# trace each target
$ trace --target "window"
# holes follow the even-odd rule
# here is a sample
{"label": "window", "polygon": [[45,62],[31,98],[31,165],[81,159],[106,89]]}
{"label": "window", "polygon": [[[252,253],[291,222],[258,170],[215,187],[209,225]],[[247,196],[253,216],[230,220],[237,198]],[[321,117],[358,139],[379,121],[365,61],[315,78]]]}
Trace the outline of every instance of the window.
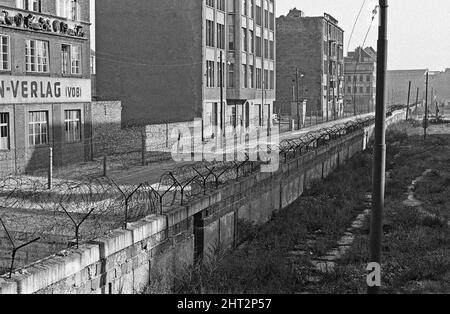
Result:
{"label": "window", "polygon": [[214,81],[215,77],[214,73],[215,69],[214,62],[212,61],[206,61],[206,87],[214,87]]}
{"label": "window", "polygon": [[234,64],[232,63],[231,62],[228,66],[228,87],[230,88],[234,88]]}
{"label": "window", "polygon": [[248,88],[248,70],[247,65],[243,64],[245,65],[242,65],[242,72],[243,78],[242,76],[243,82],[242,84],[243,88]]}
{"label": "window", "polygon": [[242,50],[246,52],[248,51],[248,43],[247,32],[246,28],[242,28]]}
{"label": "window", "polygon": [[369,94],[371,93],[371,88],[370,87],[366,87],[366,93]]}
{"label": "window", "polygon": [[255,87],[254,82],[254,66],[250,65],[249,68],[249,72],[250,84],[250,88],[254,88]]}
{"label": "window", "polygon": [[352,82],[352,76],[348,76],[347,79],[348,82]]}
{"label": "window", "polygon": [[209,20],[207,20],[206,23],[206,45],[210,47],[214,47],[214,22]]}
{"label": "window", "polygon": [[80,18],[79,14],[81,10],[80,9],[79,5],[78,0],[57,0],[56,7],[57,5],[57,15],[61,17],[67,18],[73,20],[79,20]]}
{"label": "window", "polygon": [[90,73],[91,75],[95,75],[96,73],[96,59],[94,55],[91,55],[90,58]]}
{"label": "window", "polygon": [[235,16],[233,15],[228,15],[228,31],[229,39],[228,37],[229,46],[229,50],[235,50],[235,28],[234,24],[235,20]]}
{"label": "window", "polygon": [[48,42],[44,41],[34,40],[26,40],[26,72],[47,73],[49,70],[49,49]]}
{"label": "window", "polygon": [[225,11],[225,0],[217,0],[217,9],[223,11]]}
{"label": "window", "polygon": [[261,57],[262,55],[262,44],[261,37],[257,36],[256,37],[256,55],[257,57]]}
{"label": "window", "polygon": [[236,108],[234,105],[232,108],[232,114],[230,118],[231,121],[230,122],[235,129],[237,126],[237,115]]}
{"label": "window", "polygon": [[349,93],[352,93],[352,88],[349,86],[347,89],[348,94]]}
{"label": "window", "polygon": [[9,113],[0,113],[0,150],[8,150],[10,149],[10,145],[9,124]]}
{"label": "window", "polygon": [[274,72],[272,69],[270,72],[270,82],[269,89],[274,90],[275,81]]}
{"label": "window", "polygon": [[269,41],[268,39],[264,39],[264,56],[262,57],[267,58],[269,57]]}
{"label": "window", "polygon": [[249,50],[250,48],[249,52],[251,53],[254,53],[254,32],[250,30],[249,33]]}
{"label": "window", "polygon": [[225,49],[225,25],[219,24],[217,24],[217,48],[221,49]]}
{"label": "window", "polygon": [[206,0],[206,5],[212,7],[214,7],[214,0]]}
{"label": "window", "polygon": [[273,41],[269,41],[269,58],[272,60],[274,60],[274,43]]}
{"label": "window", "polygon": [[369,75],[366,76],[366,81],[369,82],[371,82],[371,76]]}
{"label": "window", "polygon": [[256,88],[258,89],[262,89],[262,69],[258,68],[256,70]]}
{"label": "window", "polygon": [[363,75],[360,75],[359,80],[361,82],[365,81],[364,80],[364,79]]}
{"label": "window", "polygon": [[360,94],[363,94],[364,93],[364,89],[365,88],[361,87],[359,89]]}
{"label": "window", "polygon": [[64,45],[63,43],[61,50],[62,71],[63,74],[70,74],[69,69],[70,51],[70,45]]}
{"label": "window", "polygon": [[[69,45],[63,44],[61,50],[62,74],[81,74],[81,46],[73,45]],[[92,63],[90,67],[94,66]]]}
{"label": "window", "polygon": [[254,18],[254,0],[250,0],[250,17],[253,18]]}
{"label": "window", "polygon": [[264,89],[268,89],[269,87],[269,72],[268,70],[264,70],[264,76],[263,87]]}
{"label": "window", "polygon": [[41,0],[22,0],[20,3],[20,8],[26,10],[37,12],[41,12]]}
{"label": "window", "polygon": [[269,26],[270,30],[274,31],[274,23],[275,25],[274,21],[275,21],[274,13],[270,13],[269,16]]}
{"label": "window", "polygon": [[256,24],[260,26],[262,26],[262,8],[260,6],[256,6]]}
{"label": "window", "polygon": [[242,0],[242,14],[247,16],[248,14],[248,0]]}
{"label": "window", "polygon": [[38,111],[36,112],[29,112],[29,146],[36,146],[43,145],[48,143],[48,111]]}
{"label": "window", "polygon": [[217,80],[217,86],[220,87],[224,87],[223,85],[224,73],[224,63],[221,64],[219,61],[217,64],[218,73]]}
{"label": "window", "polygon": [[65,127],[65,141],[69,143],[77,142],[81,141],[81,111],[79,110],[66,110],[64,111],[65,115],[65,121],[64,119]]}
{"label": "window", "polygon": [[80,46],[75,45],[71,46],[71,73],[74,74],[81,74],[81,46]]}
{"label": "window", "polygon": [[3,70],[10,70],[10,52],[9,41],[9,37],[7,36],[0,35],[0,71]]}
{"label": "window", "polygon": [[264,26],[265,28],[269,28],[269,14],[268,10],[264,10]]}

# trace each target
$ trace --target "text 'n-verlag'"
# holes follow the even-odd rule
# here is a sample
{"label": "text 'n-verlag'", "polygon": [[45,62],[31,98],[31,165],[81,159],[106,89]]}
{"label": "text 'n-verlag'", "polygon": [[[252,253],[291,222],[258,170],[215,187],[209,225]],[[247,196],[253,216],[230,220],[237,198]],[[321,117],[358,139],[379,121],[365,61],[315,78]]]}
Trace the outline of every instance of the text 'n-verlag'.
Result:
{"label": "text 'n-verlag'", "polygon": [[14,98],[20,97],[25,98],[58,98],[63,97],[74,98],[78,98],[82,97],[82,89],[79,87],[66,87],[63,89],[61,89],[61,82],[53,82],[19,81],[0,81],[0,97],[5,99],[5,95],[10,94]]}

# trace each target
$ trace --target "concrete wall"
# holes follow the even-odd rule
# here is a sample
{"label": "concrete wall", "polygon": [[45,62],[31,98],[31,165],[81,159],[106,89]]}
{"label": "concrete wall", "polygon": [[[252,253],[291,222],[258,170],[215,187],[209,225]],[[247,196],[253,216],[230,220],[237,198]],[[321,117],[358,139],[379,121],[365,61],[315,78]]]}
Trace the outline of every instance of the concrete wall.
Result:
{"label": "concrete wall", "polygon": [[[12,279],[0,278],[0,293],[131,293],[141,290],[150,283],[166,286],[172,285],[174,275],[182,271],[184,266],[191,264],[197,259],[208,256],[219,243],[225,247],[233,247],[241,231],[239,222],[245,220],[258,224],[267,222],[274,211],[280,210],[295,201],[314,180],[320,180],[329,175],[334,169],[359,152],[366,148],[373,131],[373,126],[332,142],[304,156],[282,165],[277,173],[257,173],[226,185],[221,189],[194,200],[187,205],[174,208],[166,215],[152,215],[141,221],[128,225],[127,229],[118,229],[103,237],[82,246],[77,250],[71,250],[57,256],[50,257],[27,267],[25,272],[13,274]],[[398,113],[389,119],[389,123],[394,123],[403,117],[404,113]]]}
{"label": "concrete wall", "polygon": [[147,125],[140,127],[132,127],[124,128],[122,125],[122,117],[123,109],[121,101],[101,101],[92,103],[92,142],[93,158],[115,155],[136,154],[139,158],[144,149],[148,161],[153,161],[153,159],[169,158],[172,147],[178,140],[171,137],[175,129],[193,128],[193,122],[177,123],[170,123]]}

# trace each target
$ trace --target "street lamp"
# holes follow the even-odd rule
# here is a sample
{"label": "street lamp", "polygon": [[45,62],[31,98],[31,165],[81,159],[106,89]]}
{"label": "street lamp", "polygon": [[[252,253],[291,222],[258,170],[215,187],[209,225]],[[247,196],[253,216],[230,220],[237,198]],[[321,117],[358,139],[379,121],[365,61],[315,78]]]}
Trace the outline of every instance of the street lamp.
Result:
{"label": "street lamp", "polygon": [[297,113],[297,122],[298,124],[297,129],[300,130],[300,122],[301,118],[300,117],[299,98],[299,79],[304,77],[305,76],[303,73],[299,73],[299,69],[297,67],[296,69],[295,76],[295,80],[292,81],[295,82],[296,88],[296,95]]}

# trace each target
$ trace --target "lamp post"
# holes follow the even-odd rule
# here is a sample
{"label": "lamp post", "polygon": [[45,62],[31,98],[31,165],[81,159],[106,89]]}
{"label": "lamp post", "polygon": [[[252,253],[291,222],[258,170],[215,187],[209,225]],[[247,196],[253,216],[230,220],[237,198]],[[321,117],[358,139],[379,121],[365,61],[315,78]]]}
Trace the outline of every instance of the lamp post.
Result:
{"label": "lamp post", "polygon": [[[375,263],[381,267],[382,244],[383,228],[383,220],[385,189],[386,148],[386,86],[387,58],[387,51],[388,41],[387,37],[388,5],[388,0],[379,0],[380,14],[380,22],[378,34],[377,63],[377,84],[376,107],[375,132],[374,141],[373,183],[372,206],[372,214],[370,226],[370,262]],[[368,294],[377,294],[381,290],[378,285],[368,286]]]}
{"label": "lamp post", "polygon": [[296,68],[295,76],[296,94],[297,113],[297,130],[300,130],[300,123],[301,119],[300,114],[300,107],[299,100],[300,102],[299,95],[299,79],[304,77],[304,74],[300,73],[298,68]]}

